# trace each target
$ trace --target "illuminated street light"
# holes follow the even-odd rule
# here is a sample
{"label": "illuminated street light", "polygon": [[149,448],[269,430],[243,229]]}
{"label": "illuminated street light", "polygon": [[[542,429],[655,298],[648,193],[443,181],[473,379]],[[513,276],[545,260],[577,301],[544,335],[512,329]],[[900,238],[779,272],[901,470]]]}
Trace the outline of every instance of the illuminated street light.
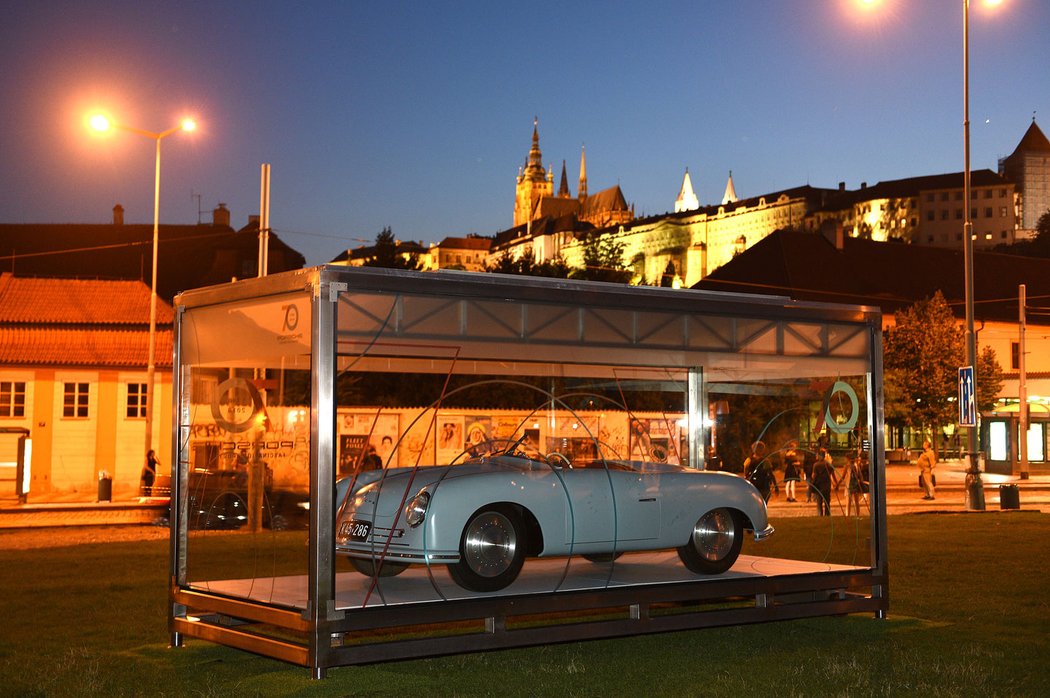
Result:
{"label": "illuminated street light", "polygon": [[[965,337],[968,365],[972,367],[974,394],[978,383],[976,335],[974,325],[974,263],[970,153],[969,86],[969,20],[970,0],[963,0],[963,45],[964,171],[964,221],[963,240],[966,326]],[[985,510],[984,490],[978,463],[978,435],[975,416],[975,426],[968,427],[967,452],[966,501],[968,509]],[[1003,0],[983,0],[984,6],[993,7],[1001,4]]]}
{"label": "illuminated street light", "polygon": [[123,130],[155,140],[155,168],[154,209],[152,251],[152,266],[147,373],[145,447],[145,454],[153,448],[153,419],[155,363],[157,287],[160,189],[161,139],[179,131],[192,131],[196,129],[196,123],[193,119],[185,118],[178,125],[161,132],[152,132],[127,126],[114,122],[104,114],[98,113],[90,116],[88,122],[91,128],[99,132],[108,132],[114,130]]}

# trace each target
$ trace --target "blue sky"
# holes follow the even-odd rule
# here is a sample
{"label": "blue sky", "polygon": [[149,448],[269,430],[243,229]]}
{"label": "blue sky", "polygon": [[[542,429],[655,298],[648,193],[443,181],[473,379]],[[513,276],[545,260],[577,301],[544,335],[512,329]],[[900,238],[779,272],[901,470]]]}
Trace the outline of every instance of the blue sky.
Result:
{"label": "blue sky", "polygon": [[[0,33],[0,80],[5,126],[0,132],[0,223],[108,222],[118,201],[129,223],[152,222],[153,143],[128,133],[100,139],[85,129],[85,114],[102,107],[124,124],[160,132],[192,113],[201,124],[197,133],[172,135],[162,142],[162,223],[196,223],[199,199],[205,222],[219,201],[228,204],[236,228],[259,210],[259,164],[272,164],[271,226],[312,264],[324,262],[391,227],[397,237],[430,243],[449,235],[492,234],[511,226],[515,178],[527,155],[536,115],[545,165],[565,161],[574,194],[581,146],[586,146],[590,192],[619,183],[640,216],[671,210],[686,166],[702,204],[719,203],[730,169],[741,198],[804,184],[825,187],[963,170],[961,0],[885,0],[865,12],[856,0],[768,0],[577,3],[411,2],[40,1],[9,6]],[[992,14],[975,0],[971,9],[971,128],[973,168],[992,168],[1016,146],[1034,116],[1050,134],[1050,1],[1008,0]]]}

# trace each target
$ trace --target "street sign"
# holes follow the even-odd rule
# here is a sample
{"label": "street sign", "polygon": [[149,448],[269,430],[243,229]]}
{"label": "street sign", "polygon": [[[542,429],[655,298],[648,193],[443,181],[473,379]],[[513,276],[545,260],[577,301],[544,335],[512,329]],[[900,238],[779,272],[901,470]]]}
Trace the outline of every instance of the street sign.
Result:
{"label": "street sign", "polygon": [[959,426],[964,427],[976,427],[976,419],[974,375],[974,370],[972,366],[966,366],[958,368],[959,384]]}

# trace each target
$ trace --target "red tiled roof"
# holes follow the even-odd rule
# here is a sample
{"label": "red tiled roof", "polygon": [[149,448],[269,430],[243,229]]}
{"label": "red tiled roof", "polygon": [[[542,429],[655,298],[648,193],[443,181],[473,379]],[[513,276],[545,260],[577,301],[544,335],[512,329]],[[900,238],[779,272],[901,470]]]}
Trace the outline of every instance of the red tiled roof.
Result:
{"label": "red tiled roof", "polygon": [[[55,278],[20,278],[4,272],[0,277],[0,323],[55,324],[147,324],[149,317],[150,288],[140,281],[59,279]],[[158,297],[157,310],[157,323],[170,325],[173,320],[172,306]]]}
{"label": "red tiled roof", "polygon": [[[81,329],[58,329],[35,327],[0,327],[0,366],[68,366],[114,368],[143,368],[147,367],[148,330],[125,331]],[[171,369],[172,364],[172,331],[167,328],[158,328],[154,364],[159,368]]]}
{"label": "red tiled roof", "polygon": [[[87,280],[48,278],[22,278],[0,273],[0,365],[17,366],[66,366],[123,368],[143,368],[147,366],[150,289],[140,281]],[[172,307],[158,298],[155,365],[168,368],[172,365]]]}

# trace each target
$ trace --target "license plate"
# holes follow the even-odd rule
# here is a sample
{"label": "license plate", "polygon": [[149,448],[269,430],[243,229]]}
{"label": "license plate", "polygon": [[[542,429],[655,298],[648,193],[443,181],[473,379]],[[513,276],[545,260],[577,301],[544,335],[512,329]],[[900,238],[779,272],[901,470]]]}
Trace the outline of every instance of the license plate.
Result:
{"label": "license plate", "polygon": [[356,520],[352,520],[343,523],[341,526],[340,535],[353,541],[358,541],[362,542],[367,540],[371,529],[371,523],[366,521]]}

